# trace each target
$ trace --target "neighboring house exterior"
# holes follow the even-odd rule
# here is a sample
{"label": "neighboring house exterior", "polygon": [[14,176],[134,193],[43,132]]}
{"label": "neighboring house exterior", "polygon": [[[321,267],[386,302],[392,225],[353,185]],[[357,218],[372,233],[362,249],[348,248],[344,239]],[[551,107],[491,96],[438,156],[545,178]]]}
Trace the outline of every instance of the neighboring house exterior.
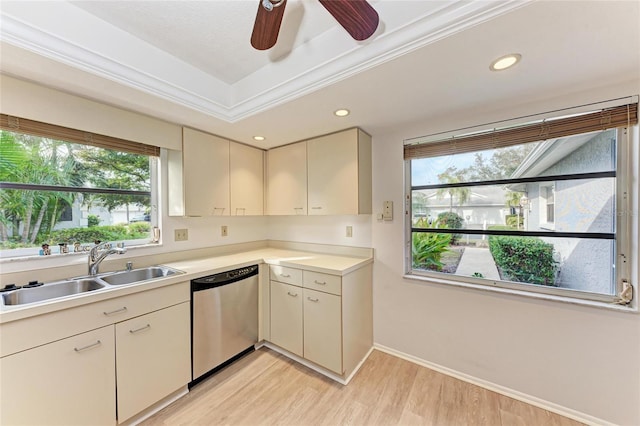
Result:
{"label": "neighboring house exterior", "polygon": [[[452,211],[460,216],[464,219],[463,226],[468,229],[487,229],[488,226],[495,225],[505,225],[505,215],[510,214],[510,209],[506,204],[505,192],[501,191],[496,191],[495,187],[488,187],[479,186],[470,188],[469,199],[460,206],[459,201],[454,195]],[[418,202],[414,204],[413,211],[414,217],[436,218],[441,213],[450,211],[450,199],[448,195],[444,195],[439,198],[436,190],[420,191],[423,195]],[[473,235],[469,239],[478,239],[482,237]],[[462,238],[466,239],[467,235]]]}
{"label": "neighboring house exterior", "polygon": [[[525,229],[533,231],[584,232],[615,233],[615,178],[580,180],[566,180],[512,185],[511,189],[523,192],[529,203],[524,210]],[[542,142],[526,157],[511,177],[516,178],[608,171],[615,170],[615,146],[616,130],[605,131]],[[615,261],[615,243],[611,240],[560,238],[541,238],[553,244],[557,253],[560,269],[557,283],[562,287],[613,294],[615,285],[610,267]]]}
{"label": "neighboring house exterior", "polygon": [[126,224],[135,219],[143,217],[145,212],[145,208],[134,204],[129,204],[129,211],[127,216],[127,205],[121,205],[109,212],[104,206],[94,205],[89,208],[77,199],[70,208],[66,209],[60,219],[53,228],[56,230],[74,228],[87,227],[89,215],[96,215],[100,220],[100,226]]}

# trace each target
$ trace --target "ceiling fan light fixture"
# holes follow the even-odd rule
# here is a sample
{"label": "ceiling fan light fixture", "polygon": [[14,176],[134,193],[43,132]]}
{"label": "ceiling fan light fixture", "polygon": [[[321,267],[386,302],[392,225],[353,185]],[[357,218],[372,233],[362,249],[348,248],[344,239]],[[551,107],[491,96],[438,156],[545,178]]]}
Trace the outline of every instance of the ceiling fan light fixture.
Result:
{"label": "ceiling fan light fixture", "polygon": [[264,141],[266,138],[263,136],[255,135],[257,136],[253,136],[253,139],[256,141]]}
{"label": "ceiling fan light fixture", "polygon": [[262,0],[262,4],[263,8],[269,12],[270,12],[276,7],[280,6],[283,2],[283,0]]}
{"label": "ceiling fan light fixture", "polygon": [[351,112],[347,109],[339,109],[334,112],[334,114],[335,116],[340,117],[344,117],[349,115],[350,113]]}
{"label": "ceiling fan light fixture", "polygon": [[490,70],[495,71],[499,71],[507,69],[512,67],[518,63],[521,59],[521,55],[516,53],[512,53],[501,57],[493,61],[490,66]]}

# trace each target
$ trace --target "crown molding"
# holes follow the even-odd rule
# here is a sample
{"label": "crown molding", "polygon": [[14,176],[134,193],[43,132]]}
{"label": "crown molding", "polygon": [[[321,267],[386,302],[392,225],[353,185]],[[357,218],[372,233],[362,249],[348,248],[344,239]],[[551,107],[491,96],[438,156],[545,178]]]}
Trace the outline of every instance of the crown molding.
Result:
{"label": "crown molding", "polygon": [[[233,123],[323,88],[411,52],[432,43],[525,5],[530,2],[493,0],[480,2],[452,1],[406,23],[385,28],[368,41],[344,43],[344,31],[337,27],[298,47],[286,61],[271,63],[233,85],[229,85],[137,39],[130,45],[141,50],[145,47],[156,51],[155,55],[163,55],[168,64],[184,78],[182,82],[168,80],[166,72],[164,77],[111,57],[77,41],[73,41],[3,11],[0,17],[0,37],[7,43],[50,59],[225,121]],[[381,16],[401,22],[408,17],[394,16],[393,2],[380,2],[375,5]],[[194,90],[198,85],[216,88],[205,95]],[[115,29],[110,24],[100,21],[106,34]],[[121,31],[117,36],[122,40],[123,35]],[[341,47],[342,51],[330,51]],[[194,86],[189,88],[185,82]]]}

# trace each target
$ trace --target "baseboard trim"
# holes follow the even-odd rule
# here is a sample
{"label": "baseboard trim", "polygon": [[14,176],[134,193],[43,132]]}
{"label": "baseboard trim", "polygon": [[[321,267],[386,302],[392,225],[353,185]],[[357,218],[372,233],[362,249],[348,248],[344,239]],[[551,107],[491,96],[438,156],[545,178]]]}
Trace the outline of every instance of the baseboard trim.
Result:
{"label": "baseboard trim", "polygon": [[268,348],[285,356],[329,378],[341,384],[346,385],[350,382],[372,352],[375,347],[371,347],[367,353],[348,377],[344,377],[321,367],[299,356],[285,350],[269,342],[265,341],[255,348],[257,349],[263,346]]}
{"label": "baseboard trim", "polygon": [[374,349],[375,349],[449,376],[503,395],[540,408],[563,416],[589,425],[610,426],[616,426],[614,424],[587,414],[560,405],[543,399],[514,390],[510,388],[487,381],[419,358],[380,344],[374,343]]}
{"label": "baseboard trim", "polygon": [[189,388],[185,385],[171,394],[151,406],[134,416],[118,424],[118,426],[132,426],[137,425],[157,413],[171,404],[189,393]]}

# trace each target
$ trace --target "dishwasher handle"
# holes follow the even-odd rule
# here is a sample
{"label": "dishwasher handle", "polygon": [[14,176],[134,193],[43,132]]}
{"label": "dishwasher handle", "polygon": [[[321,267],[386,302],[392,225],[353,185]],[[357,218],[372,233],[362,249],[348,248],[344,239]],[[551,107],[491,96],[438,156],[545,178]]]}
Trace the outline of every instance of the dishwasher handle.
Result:
{"label": "dishwasher handle", "polygon": [[258,275],[259,271],[258,265],[253,265],[247,267],[236,269],[213,275],[198,278],[191,281],[191,291],[194,292],[210,289],[230,284]]}

